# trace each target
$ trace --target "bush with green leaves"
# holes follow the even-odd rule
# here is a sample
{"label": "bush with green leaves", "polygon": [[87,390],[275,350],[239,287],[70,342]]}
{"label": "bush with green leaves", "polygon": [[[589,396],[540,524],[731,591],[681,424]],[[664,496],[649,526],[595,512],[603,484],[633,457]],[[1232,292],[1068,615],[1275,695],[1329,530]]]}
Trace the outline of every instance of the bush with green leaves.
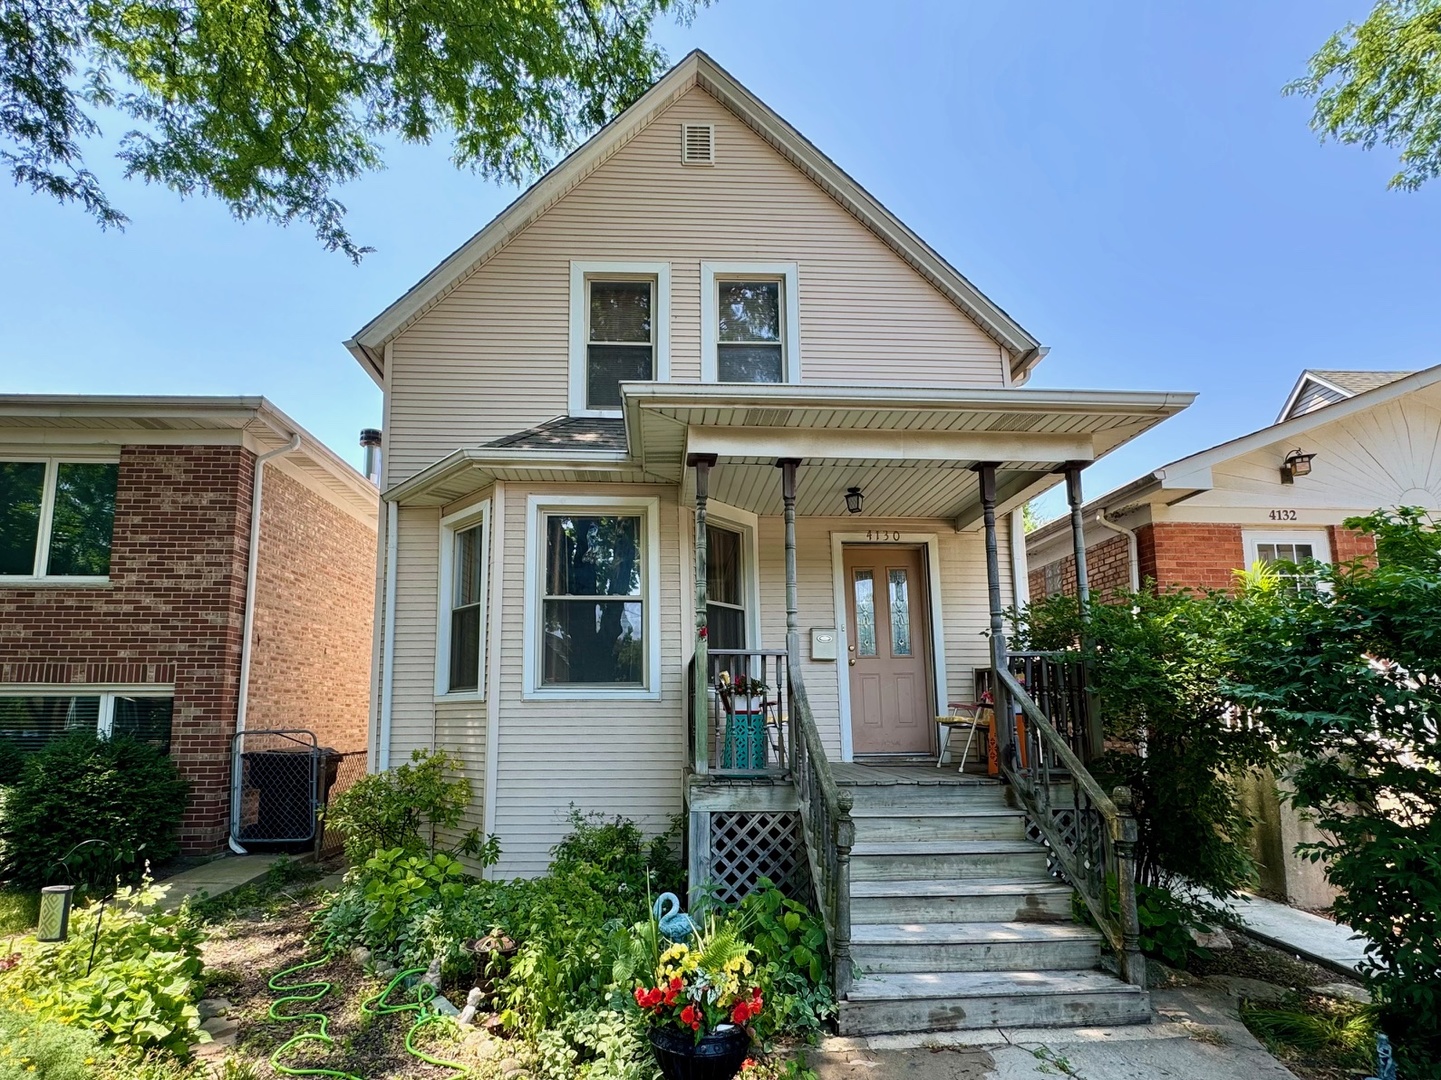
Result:
{"label": "bush with green leaves", "polygon": [[[444,750],[414,749],[410,762],[385,771],[364,776],[335,798],[328,812],[327,826],[344,834],[346,856],[357,866],[377,852],[397,848],[414,853],[435,852],[441,834],[456,832],[473,800],[472,786],[463,773],[461,758]],[[480,855],[484,845],[478,829],[463,834],[449,850],[450,854]]]}
{"label": "bush with green leaves", "polygon": [[[138,878],[146,862],[161,862],[178,852],[177,835],[189,788],[171,759],[150,745],[127,737],[107,738],[88,732],[75,732],[55,741],[28,757],[19,781],[8,792],[0,809],[0,833],[5,836],[0,872],[22,888],[37,888],[54,881],[91,885],[102,884],[116,874],[130,881]],[[77,848],[82,842],[95,839],[105,842]],[[69,856],[62,870],[55,864]]]}
{"label": "bush with green leaves", "polygon": [[23,1012],[0,1008],[0,1080],[93,1080],[97,1072],[96,1064],[103,1055],[97,1036],[51,1021],[42,1020]]}
{"label": "bush with green leaves", "polygon": [[19,778],[22,772],[25,758],[23,753],[20,749],[12,740],[0,737],[0,786],[6,786],[14,784]]}
{"label": "bush with green leaves", "polygon": [[1418,510],[1405,508],[1347,521],[1347,526],[1376,536],[1377,561],[1305,567],[1317,580],[1316,589],[1255,588],[1239,604],[1247,618],[1230,637],[1236,672],[1226,691],[1294,757],[1287,779],[1295,806],[1314,818],[1323,838],[1302,848],[1342,892],[1332,907],[1336,917],[1369,939],[1367,977],[1377,1003],[1379,1023],[1393,1041],[1401,1076],[1441,1075],[1441,719],[1441,535],[1437,521]]}
{"label": "bush with green leaves", "polygon": [[[1147,589],[1134,593],[1119,593],[1087,607],[1084,619],[1074,598],[1056,595],[1015,614],[1021,626],[1014,643],[1016,650],[1081,649],[1089,659],[1091,682],[1104,723],[1108,752],[1092,764],[1093,774],[1108,788],[1123,784],[1131,789],[1138,823],[1137,878],[1140,885],[1170,890],[1184,905],[1197,889],[1227,897],[1253,881],[1255,869],[1247,841],[1251,824],[1231,777],[1274,760],[1269,735],[1254,725],[1240,724],[1221,687],[1229,669],[1228,628],[1241,617],[1219,594],[1200,595],[1185,591],[1157,594]],[[1197,907],[1196,919],[1204,921],[1208,912]]]}
{"label": "bush with green leaves", "polygon": [[342,888],[328,899],[318,918],[318,924],[335,946],[363,945],[385,957],[392,957],[404,963],[428,966],[430,938],[416,930],[424,916],[437,912],[443,922],[446,910],[464,897],[468,876],[458,860],[441,852],[433,855],[413,854],[400,847],[376,853],[354,870]]}
{"label": "bush with green leaves", "polygon": [[202,933],[183,915],[162,913],[154,908],[164,891],[148,886],[139,890],[121,889],[102,912],[99,902],[74,909],[67,942],[36,945],[23,952],[18,964],[0,978],[0,1007],[25,1011],[37,1018],[95,1032],[105,1046],[135,1053],[157,1048],[183,1057],[202,1036],[195,998],[196,980],[201,971],[200,948]]}
{"label": "bush with green leaves", "polygon": [[825,927],[821,916],[787,895],[769,879],[761,878],[756,887],[734,907],[732,917],[738,930],[751,944],[759,959],[756,975],[767,1004],[754,1025],[757,1036],[764,1041],[780,1033],[810,1040],[819,1036],[828,1018],[836,1013],[836,1003],[827,968]]}

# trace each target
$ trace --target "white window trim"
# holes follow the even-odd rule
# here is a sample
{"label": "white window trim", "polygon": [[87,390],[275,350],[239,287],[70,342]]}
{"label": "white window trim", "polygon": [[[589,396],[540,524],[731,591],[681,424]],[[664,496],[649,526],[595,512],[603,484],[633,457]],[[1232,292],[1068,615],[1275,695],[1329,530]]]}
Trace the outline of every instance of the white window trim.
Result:
{"label": "white window trim", "polygon": [[[523,700],[659,700],[661,696],[660,677],[660,539],[659,498],[653,497],[560,495],[528,495],[527,500],[523,633]],[[545,551],[544,515],[556,511],[608,514],[622,512],[639,513],[643,518],[644,547],[641,553],[642,601],[644,606],[645,636],[643,686],[616,688],[591,686],[551,687],[542,686],[539,641],[542,625],[539,615]]]}
{"label": "white window trim", "polygon": [[[490,519],[491,501],[486,500],[441,518],[439,534],[435,692],[436,700],[455,701],[485,701],[488,672],[486,662],[488,640],[490,568],[492,547]],[[456,534],[479,523],[481,530],[481,556],[479,664],[476,690],[451,691],[449,687],[450,665],[450,648],[455,542]]]}
{"label": "white window trim", "polygon": [[[35,554],[31,575],[0,575],[0,586],[38,583],[86,585],[108,583],[110,575],[51,575],[47,573],[55,500],[58,482],[58,469],[61,464],[119,464],[118,456],[111,454],[100,455],[68,454],[61,456],[0,455],[0,461],[32,464],[43,463],[45,467]],[[112,557],[113,553],[113,525],[112,521]]]}
{"label": "white window trim", "polygon": [[654,308],[652,314],[654,360],[652,381],[665,382],[670,380],[670,264],[665,262],[605,261],[571,261],[570,268],[569,368],[568,414],[572,416],[603,417],[621,417],[621,409],[592,409],[587,407],[586,379],[588,279],[652,277],[655,281]]}
{"label": "white window trim", "polygon": [[[174,684],[93,684],[66,683],[62,684],[6,684],[0,687],[0,697],[100,697],[97,724],[97,733],[108,738],[113,729],[115,698],[120,697],[174,698]],[[172,743],[175,736],[172,728]]]}
{"label": "white window trim", "polygon": [[1283,544],[1310,543],[1316,555],[1316,561],[1329,564],[1332,560],[1329,534],[1324,530],[1298,530],[1277,529],[1273,530],[1243,530],[1242,536],[1246,555],[1246,569],[1258,562],[1258,545],[1264,543]]}
{"label": "white window trim", "polygon": [[794,262],[719,262],[703,261],[701,266],[701,377],[703,382],[718,383],[718,279],[755,278],[781,280],[783,293],[781,334],[783,383],[798,384],[801,380],[801,355],[799,333],[798,264]]}
{"label": "white window trim", "polygon": [[[760,649],[761,631],[758,539],[758,515],[733,506],[707,500],[707,525],[714,525],[741,534],[742,592],[745,604],[746,649]],[[694,566],[694,547],[689,565]]]}

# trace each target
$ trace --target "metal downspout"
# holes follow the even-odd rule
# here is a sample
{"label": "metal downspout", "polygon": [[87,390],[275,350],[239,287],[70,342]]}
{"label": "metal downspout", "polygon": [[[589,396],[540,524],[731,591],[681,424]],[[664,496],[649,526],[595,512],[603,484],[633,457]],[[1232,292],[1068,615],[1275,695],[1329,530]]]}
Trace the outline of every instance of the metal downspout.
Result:
{"label": "metal downspout", "polygon": [[1104,509],[1097,509],[1095,517],[1097,523],[1127,538],[1129,561],[1129,576],[1130,588],[1132,592],[1139,592],[1140,588],[1138,545],[1137,537],[1135,532],[1108,519]]}
{"label": "metal downspout", "polygon": [[[255,608],[254,597],[258,573],[258,555],[260,539],[264,465],[270,459],[292,453],[301,447],[301,435],[291,432],[287,445],[257,456],[252,487],[252,504],[248,552],[241,660],[236,716],[235,735],[244,733],[248,701],[248,685],[251,666],[253,629]],[[249,854],[235,839],[240,806],[237,796],[240,777],[240,759],[232,753],[232,791],[231,824],[228,840],[229,847],[238,854]]]}
{"label": "metal downspout", "polygon": [[387,513],[385,580],[385,607],[382,652],[382,678],[378,741],[375,758],[376,772],[389,769],[392,720],[395,631],[396,573],[398,557],[398,505],[393,501],[386,501]]}

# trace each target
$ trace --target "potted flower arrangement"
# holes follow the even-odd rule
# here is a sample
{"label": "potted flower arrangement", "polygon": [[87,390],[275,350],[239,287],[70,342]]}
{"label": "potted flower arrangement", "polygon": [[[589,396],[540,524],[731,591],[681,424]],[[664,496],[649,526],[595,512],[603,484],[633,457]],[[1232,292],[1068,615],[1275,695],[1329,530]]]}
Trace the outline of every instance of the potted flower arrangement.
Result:
{"label": "potted flower arrangement", "polygon": [[713,925],[687,943],[672,944],[660,954],[650,983],[643,982],[635,989],[635,1000],[646,1018],[655,1059],[666,1080],[733,1080],[744,1062],[752,1040],[746,1025],[763,1011],[762,991],[751,980],[754,969],[749,957],[750,947],[733,928],[719,928]]}

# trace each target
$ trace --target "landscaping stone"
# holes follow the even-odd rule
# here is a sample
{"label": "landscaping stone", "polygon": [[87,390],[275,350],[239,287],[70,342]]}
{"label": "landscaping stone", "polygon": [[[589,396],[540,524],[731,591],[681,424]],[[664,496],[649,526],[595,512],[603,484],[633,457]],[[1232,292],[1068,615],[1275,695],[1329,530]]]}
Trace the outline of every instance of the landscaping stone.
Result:
{"label": "landscaping stone", "polygon": [[197,1003],[198,1016],[202,1022],[218,1017],[226,1017],[233,1006],[229,1001],[222,998],[204,998]]}
{"label": "landscaping stone", "polygon": [[1213,975],[1203,980],[1204,985],[1225,993],[1234,998],[1268,1003],[1281,1001],[1293,991],[1272,983],[1257,979],[1227,975]]}
{"label": "landscaping stone", "polygon": [[354,963],[362,967],[366,966],[371,962],[372,954],[368,948],[359,945],[354,947],[350,951],[350,956]]}
{"label": "landscaping stone", "polygon": [[1233,943],[1224,929],[1218,927],[1207,933],[1203,933],[1192,927],[1190,932],[1193,940],[1197,946],[1214,951],[1221,951],[1233,949]]}
{"label": "landscaping stone", "polygon": [[1366,988],[1350,983],[1338,982],[1317,986],[1311,988],[1313,993],[1330,998],[1368,1005],[1372,1002],[1372,996]]}
{"label": "landscaping stone", "polygon": [[238,1021],[229,1017],[215,1016],[201,1023],[200,1028],[208,1034],[214,1044],[227,1040],[233,1043],[239,1028]]}

